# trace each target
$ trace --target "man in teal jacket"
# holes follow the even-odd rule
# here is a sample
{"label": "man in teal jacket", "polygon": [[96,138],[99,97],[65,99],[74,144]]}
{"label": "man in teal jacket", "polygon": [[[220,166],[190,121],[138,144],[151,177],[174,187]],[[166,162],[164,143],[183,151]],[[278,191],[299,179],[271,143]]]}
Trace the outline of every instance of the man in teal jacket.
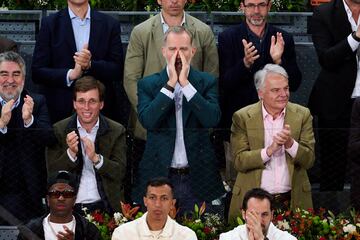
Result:
{"label": "man in teal jacket", "polygon": [[170,28],[165,35],[162,53],[166,60],[167,64],[166,68],[160,72],[149,76],[139,81],[138,86],[138,114],[140,122],[149,131],[144,155],[140,163],[138,173],[132,195],[134,201],[141,202],[144,195],[143,190],[148,179],[160,176],[168,176],[175,187],[175,197],[179,203],[180,210],[184,212],[193,209],[195,203],[203,201],[210,202],[225,193],[217,167],[216,158],[210,142],[208,129],[217,125],[221,115],[218,103],[217,84],[216,78],[209,74],[197,71],[190,67],[190,62],[196,50],[193,46],[191,33],[185,28],[181,26]]}

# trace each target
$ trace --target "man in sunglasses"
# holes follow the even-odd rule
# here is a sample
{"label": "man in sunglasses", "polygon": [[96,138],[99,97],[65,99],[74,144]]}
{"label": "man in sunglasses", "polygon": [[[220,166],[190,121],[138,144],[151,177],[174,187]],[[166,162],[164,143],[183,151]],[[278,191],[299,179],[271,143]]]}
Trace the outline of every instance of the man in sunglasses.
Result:
{"label": "man in sunglasses", "polygon": [[57,143],[48,147],[47,156],[47,165],[48,173],[60,170],[66,170],[75,174],[79,183],[79,189],[74,210],[79,213],[83,214],[82,208],[87,208],[89,211],[100,210],[108,212],[119,211],[123,193],[123,180],[125,172],[126,160],[125,128],[120,124],[107,118],[100,114],[100,110],[103,108],[104,104],[105,87],[102,83],[91,76],[85,76],[74,82],[74,91],[73,104],[76,114],[54,124],[54,132],[57,139]]}
{"label": "man in sunglasses", "polygon": [[49,213],[39,218],[34,219],[25,225],[20,226],[18,240],[36,239],[79,240],[83,240],[87,239],[92,240],[100,239],[100,235],[96,226],[89,222],[83,217],[72,211],[75,202],[77,191],[77,182],[74,175],[66,171],[58,171],[50,176],[48,180],[48,185],[47,202],[49,209]]}
{"label": "man in sunglasses", "polygon": [[[301,73],[297,64],[293,37],[288,33],[272,25],[267,22],[267,17],[271,7],[271,0],[242,0],[239,7],[245,16],[245,20],[238,25],[229,28],[220,34],[218,39],[220,80],[219,81],[220,94],[222,117],[220,124],[221,128],[225,129],[224,133],[225,149],[228,164],[231,165],[232,159],[230,152],[229,142],[231,122],[233,113],[241,108],[258,101],[258,95],[253,83],[253,77],[255,73],[269,63],[277,64],[283,67],[289,75],[289,83],[290,91],[296,91],[301,83]],[[237,176],[234,173],[233,177]]]}

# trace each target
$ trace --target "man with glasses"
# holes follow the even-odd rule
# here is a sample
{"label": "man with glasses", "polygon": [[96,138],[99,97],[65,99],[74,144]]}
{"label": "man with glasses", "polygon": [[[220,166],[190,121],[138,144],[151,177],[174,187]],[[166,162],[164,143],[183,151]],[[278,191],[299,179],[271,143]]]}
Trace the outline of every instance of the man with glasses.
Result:
{"label": "man with glasses", "polygon": [[227,156],[227,162],[231,163],[229,144],[230,129],[232,116],[235,111],[243,107],[258,101],[257,92],[253,83],[253,77],[256,72],[268,63],[280,64],[286,70],[289,75],[289,81],[290,91],[296,91],[301,83],[301,73],[296,62],[296,57],[293,38],[290,34],[266,22],[271,6],[271,0],[242,0],[240,7],[245,16],[245,21],[224,31],[219,35],[218,44],[219,50],[220,78],[219,82],[222,116],[220,126],[225,129],[224,133],[225,149]]}
{"label": "man with glasses", "polygon": [[14,52],[5,52],[0,55],[0,147],[0,225],[9,224],[19,224],[19,221],[27,221],[32,218],[42,215],[43,211],[41,198],[45,196],[45,188],[46,174],[44,154],[46,143],[50,142],[51,130],[51,126],[44,96],[32,93],[24,89],[25,82],[26,68],[23,58],[18,54]]}
{"label": "man with glasses", "polygon": [[75,203],[77,187],[77,182],[74,175],[66,171],[58,171],[49,177],[48,181],[47,204],[49,208],[49,213],[41,217],[32,220],[25,225],[20,226],[18,240],[51,239],[81,240],[88,239],[95,240],[100,239],[100,234],[96,226],[89,222],[83,217],[72,210]]}
{"label": "man with glasses", "polygon": [[74,85],[74,89],[73,106],[76,113],[72,116],[54,124],[54,131],[57,139],[57,143],[49,147],[47,153],[47,164],[48,172],[60,170],[66,170],[76,174],[79,185],[79,189],[74,210],[80,213],[83,213],[82,209],[87,207],[88,211],[101,210],[109,212],[118,211],[120,207],[120,200],[123,200],[123,180],[125,172],[126,160],[125,128],[120,124],[107,118],[100,114],[100,110],[104,107],[104,85],[99,81],[90,76],[86,76],[77,80]]}

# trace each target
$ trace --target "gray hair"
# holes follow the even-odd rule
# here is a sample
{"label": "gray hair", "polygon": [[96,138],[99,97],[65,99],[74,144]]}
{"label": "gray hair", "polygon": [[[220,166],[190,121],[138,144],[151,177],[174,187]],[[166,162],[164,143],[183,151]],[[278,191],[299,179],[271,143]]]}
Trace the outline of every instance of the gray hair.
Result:
{"label": "gray hair", "polygon": [[17,53],[12,51],[8,51],[6,52],[0,53],[0,64],[3,62],[13,62],[17,63],[20,67],[23,75],[25,78],[26,72],[26,67],[24,59]]}
{"label": "gray hair", "polygon": [[263,88],[264,86],[265,80],[268,74],[277,74],[281,75],[287,79],[288,79],[288,75],[285,69],[279,65],[275,64],[266,64],[262,70],[257,71],[254,77],[254,83],[257,91]]}
{"label": "gray hair", "polygon": [[192,46],[193,40],[193,36],[192,34],[186,27],[182,26],[172,26],[174,27],[169,27],[169,28],[165,33],[163,40],[163,45],[166,45],[166,42],[169,34],[173,32],[173,33],[178,34],[180,34],[184,32],[190,37],[190,43]]}

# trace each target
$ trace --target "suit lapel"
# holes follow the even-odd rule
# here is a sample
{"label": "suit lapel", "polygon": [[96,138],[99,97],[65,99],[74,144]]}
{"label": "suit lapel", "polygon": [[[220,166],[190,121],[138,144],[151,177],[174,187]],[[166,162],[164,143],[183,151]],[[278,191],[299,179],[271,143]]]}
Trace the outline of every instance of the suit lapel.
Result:
{"label": "suit lapel", "polygon": [[91,21],[90,28],[89,45],[89,49],[92,53],[93,56],[95,51],[96,52],[98,41],[100,38],[101,40],[101,33],[103,22],[102,24],[102,19],[98,17],[98,15],[95,11],[91,10],[90,17],[90,23]]}
{"label": "suit lapel", "polygon": [[155,50],[159,60],[161,61],[161,65],[164,66],[166,65],[166,62],[162,54],[162,47],[164,34],[163,32],[163,28],[161,23],[160,12],[155,18],[153,22],[151,34],[152,34],[152,39],[154,39],[154,41],[155,49],[151,50],[154,51]]}
{"label": "suit lapel", "polygon": [[339,33],[334,35],[338,38],[336,41],[337,42],[344,39],[344,38],[348,36],[351,31],[352,33],[351,25],[348,20],[348,17],[345,10],[342,0],[337,0],[333,2],[334,6],[334,8],[332,22],[333,29]]}
{"label": "suit lapel", "polygon": [[254,107],[248,110],[249,118],[246,123],[249,141],[250,147],[252,149],[259,149],[264,147],[264,126],[262,112],[262,105],[260,100]]}
{"label": "suit lapel", "polygon": [[65,34],[65,36],[66,42],[73,51],[74,53],[77,51],[73,28],[72,25],[70,17],[68,12],[68,8],[64,8],[66,9],[61,10],[60,18],[60,32],[65,33],[69,31],[70,28],[72,33],[73,34]]}

